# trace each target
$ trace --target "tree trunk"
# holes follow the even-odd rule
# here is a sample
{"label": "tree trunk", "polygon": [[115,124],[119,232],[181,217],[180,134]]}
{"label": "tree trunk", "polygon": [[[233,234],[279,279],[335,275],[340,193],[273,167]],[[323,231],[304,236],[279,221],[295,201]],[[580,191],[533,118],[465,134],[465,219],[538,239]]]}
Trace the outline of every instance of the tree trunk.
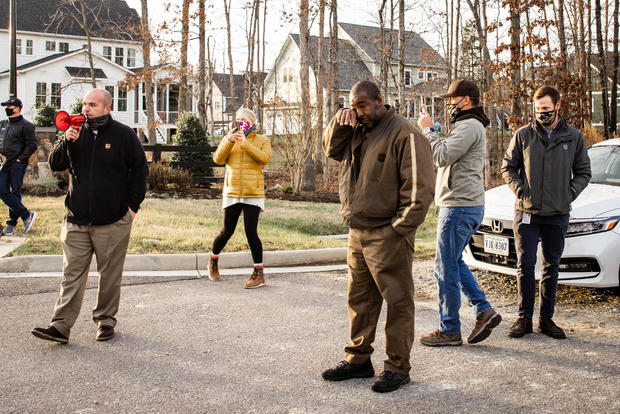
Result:
{"label": "tree trunk", "polygon": [[330,15],[330,35],[329,58],[328,94],[329,101],[328,112],[328,118],[331,119],[335,113],[338,102],[338,62],[338,29],[337,6],[337,0],[331,0]]}
{"label": "tree trunk", "polygon": [[458,77],[457,72],[458,72],[459,62],[460,33],[461,17],[461,0],[457,0],[456,13],[456,20],[455,35],[453,56],[454,56],[453,62],[454,74],[455,78]]}
{"label": "tree trunk", "polygon": [[510,31],[511,38],[510,51],[510,66],[512,90],[511,93],[511,109],[513,126],[519,126],[522,122],[522,115],[520,93],[521,82],[520,61],[521,56],[520,52],[521,48],[520,43],[520,25],[519,0],[512,0],[510,4],[510,20],[511,24]]}
{"label": "tree trunk", "polygon": [[568,68],[567,47],[565,31],[564,8],[564,0],[558,0],[558,14],[557,12],[558,19],[557,26],[560,45],[560,51],[561,65],[564,72],[566,75],[568,72]]}
{"label": "tree trunk", "polygon": [[315,173],[321,174],[323,170],[324,154],[322,147],[321,140],[323,129],[324,105],[323,93],[324,89],[324,68],[323,59],[324,37],[325,14],[326,0],[319,0],[319,35],[317,45],[317,72],[315,73],[316,81],[316,136],[313,160],[314,159]]}
{"label": "tree trunk", "polygon": [[[146,107],[146,111],[148,135],[148,143],[151,145],[156,144],[157,140],[156,135],[155,118],[153,96],[153,89],[152,72],[150,60],[150,55],[152,39],[149,25],[148,14],[148,4],[147,0],[141,0],[141,8],[142,14],[141,18],[142,30],[143,67]],[[135,93],[139,93],[138,87]]]}
{"label": "tree trunk", "polygon": [[210,144],[213,145],[215,144],[214,137],[214,118],[213,95],[213,89],[214,81],[213,83],[214,69],[213,58],[210,45],[207,38],[207,65],[208,63],[207,72],[207,83],[208,87],[207,92],[207,105],[209,112],[209,117],[210,121],[209,124]]}
{"label": "tree trunk", "polygon": [[614,9],[614,28],[613,53],[612,57],[613,67],[612,81],[611,98],[610,111],[611,109],[610,118],[610,133],[617,135],[617,108],[618,104],[617,100],[618,96],[618,89],[619,53],[619,38],[619,0],[615,0]]}
{"label": "tree trunk", "polygon": [[87,21],[86,8],[84,0],[80,0],[79,2],[81,10],[82,23],[82,27],[85,32],[87,39],[87,44],[88,54],[90,73],[91,83],[93,88],[97,88],[96,78],[95,73],[94,65],[92,55],[92,46],[91,39],[90,28]]}
{"label": "tree trunk", "polygon": [[187,55],[188,51],[189,35],[189,7],[193,0],[183,0],[182,13],[182,30],[180,58],[180,78],[178,107],[179,113],[188,111],[187,105],[188,95],[188,59]]}
{"label": "tree trunk", "polygon": [[405,32],[405,0],[398,0],[399,12],[399,32],[398,45],[399,49],[398,56],[398,72],[399,70],[398,81],[399,111],[400,114],[406,113],[406,106],[404,96],[404,80],[405,58],[405,49],[406,45]]}
{"label": "tree trunk", "polygon": [[229,104],[234,101],[235,96],[234,91],[233,59],[232,52],[232,48],[231,29],[230,16],[231,0],[223,0],[224,2],[225,15],[227,32],[227,48],[229,64],[229,100],[225,100],[223,112],[225,112]]}
{"label": "tree trunk", "polygon": [[609,139],[609,130],[610,130],[608,102],[607,78],[606,61],[605,57],[606,49],[604,46],[604,39],[602,29],[603,22],[601,20],[601,0],[595,0],[595,13],[596,33],[598,50],[599,54],[601,90],[603,119],[603,133],[604,139]]}
{"label": "tree trunk", "polygon": [[198,0],[199,14],[199,60],[198,79],[199,83],[198,100],[198,113],[200,122],[203,127],[207,128],[206,106],[205,102],[206,94],[206,79],[205,56],[206,30],[205,0]]}
{"label": "tree trunk", "polygon": [[301,113],[302,115],[301,134],[304,149],[303,183],[300,188],[296,188],[297,193],[303,188],[304,191],[314,191],[316,186],[316,177],[312,158],[313,138],[310,111],[309,71],[310,61],[309,38],[309,29],[308,25],[309,15],[309,0],[300,0],[299,24],[301,61],[300,68]]}
{"label": "tree trunk", "polygon": [[389,57],[391,53],[391,50],[388,50],[386,42],[385,33],[385,23],[384,19],[385,7],[387,0],[382,0],[381,6],[379,10],[379,19],[381,34],[381,53],[380,72],[380,76],[379,87],[381,92],[385,95],[384,98],[387,99],[388,95],[388,75]]}

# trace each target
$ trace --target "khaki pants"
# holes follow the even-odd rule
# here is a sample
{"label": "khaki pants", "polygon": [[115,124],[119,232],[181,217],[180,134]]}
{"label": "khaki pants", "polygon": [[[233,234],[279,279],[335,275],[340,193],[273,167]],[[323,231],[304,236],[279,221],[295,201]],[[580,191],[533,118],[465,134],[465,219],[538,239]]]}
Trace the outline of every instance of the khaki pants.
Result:
{"label": "khaki pants", "polygon": [[132,223],[131,213],[128,211],[126,215],[115,223],[100,226],[76,225],[64,220],[61,235],[61,241],[63,253],[63,278],[61,284],[60,294],[55,306],[51,325],[64,335],[69,337],[70,331],[80,312],[92,257],[95,252],[99,277],[97,303],[93,311],[93,319],[96,324],[108,325],[114,327],[116,323],[116,315],[119,305],[122,274]]}
{"label": "khaki pants", "polygon": [[377,323],[384,299],[387,304],[385,331],[386,337],[386,351],[388,358],[384,362],[384,369],[407,375],[410,370],[410,354],[414,338],[414,289],[412,275],[413,246],[394,231],[390,224],[376,229],[350,229],[349,234],[347,262],[349,266],[348,306],[350,325],[350,341],[345,348],[345,358],[348,362],[357,364],[366,362],[374,350],[371,344],[374,342]]}

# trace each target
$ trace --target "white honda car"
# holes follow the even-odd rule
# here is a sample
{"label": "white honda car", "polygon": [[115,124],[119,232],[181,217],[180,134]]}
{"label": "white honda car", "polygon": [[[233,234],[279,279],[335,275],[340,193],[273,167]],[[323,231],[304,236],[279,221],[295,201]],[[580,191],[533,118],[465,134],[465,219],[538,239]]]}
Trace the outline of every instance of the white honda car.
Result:
{"label": "white honda car", "polygon": [[[620,286],[620,202],[620,137],[592,145],[588,150],[591,163],[592,175],[590,183],[573,203],[564,249],[560,263],[559,276],[559,284],[602,288]],[[514,210],[515,196],[507,185],[501,185],[485,192],[485,214],[480,228],[472,238],[465,250],[463,257],[466,263],[472,267],[516,276],[517,259],[512,228]],[[542,260],[541,250],[539,245],[536,272],[536,279],[540,278]]]}

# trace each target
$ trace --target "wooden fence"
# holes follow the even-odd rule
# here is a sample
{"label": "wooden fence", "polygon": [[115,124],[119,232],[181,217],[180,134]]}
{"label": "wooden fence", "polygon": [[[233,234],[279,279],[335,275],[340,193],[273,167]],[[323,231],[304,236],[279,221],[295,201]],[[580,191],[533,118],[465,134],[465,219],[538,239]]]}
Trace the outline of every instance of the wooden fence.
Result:
{"label": "wooden fence", "polygon": [[[218,147],[208,145],[192,146],[166,145],[156,144],[154,145],[143,145],[145,152],[152,152],[152,162],[161,161],[161,152],[178,152],[201,153],[213,153]],[[215,164],[211,158],[207,161],[170,161],[169,165],[173,167],[178,167],[187,169],[197,167],[223,168],[225,166],[221,165]],[[208,177],[197,177],[195,176],[191,178],[195,184],[205,184],[218,183],[223,181],[223,177],[210,176]]]}

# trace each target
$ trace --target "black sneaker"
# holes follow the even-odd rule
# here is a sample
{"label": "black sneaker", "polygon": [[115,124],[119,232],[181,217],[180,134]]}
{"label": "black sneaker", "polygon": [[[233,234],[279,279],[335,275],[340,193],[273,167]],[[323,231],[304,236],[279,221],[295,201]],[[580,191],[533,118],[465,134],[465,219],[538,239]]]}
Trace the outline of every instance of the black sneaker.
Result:
{"label": "black sneaker", "polygon": [[537,330],[539,332],[549,336],[555,339],[565,339],[566,335],[562,329],[555,324],[551,318],[540,318],[539,323]]}
{"label": "black sneaker", "polygon": [[402,385],[404,385],[410,382],[410,376],[401,374],[391,371],[385,371],[382,372],[370,388],[376,392],[389,392],[393,391],[397,389]]}
{"label": "black sneaker", "polygon": [[355,378],[367,378],[374,377],[374,369],[371,361],[369,358],[364,364],[353,364],[343,360],[336,367],[328,369],[322,373],[322,379],[330,381],[340,381]]}
{"label": "black sneaker", "polygon": [[68,343],[68,338],[60,333],[56,328],[52,326],[48,326],[47,328],[35,328],[30,332],[36,337],[42,339],[61,343],[65,344]]}
{"label": "black sneaker", "polygon": [[477,318],[473,329],[467,341],[471,344],[477,343],[482,341],[486,339],[491,333],[492,329],[499,325],[502,319],[501,315],[495,312],[493,308],[490,308],[481,313]]}
{"label": "black sneaker", "polygon": [[509,330],[508,334],[510,337],[517,338],[521,337],[525,335],[533,332],[532,327],[532,318],[519,317]]}

